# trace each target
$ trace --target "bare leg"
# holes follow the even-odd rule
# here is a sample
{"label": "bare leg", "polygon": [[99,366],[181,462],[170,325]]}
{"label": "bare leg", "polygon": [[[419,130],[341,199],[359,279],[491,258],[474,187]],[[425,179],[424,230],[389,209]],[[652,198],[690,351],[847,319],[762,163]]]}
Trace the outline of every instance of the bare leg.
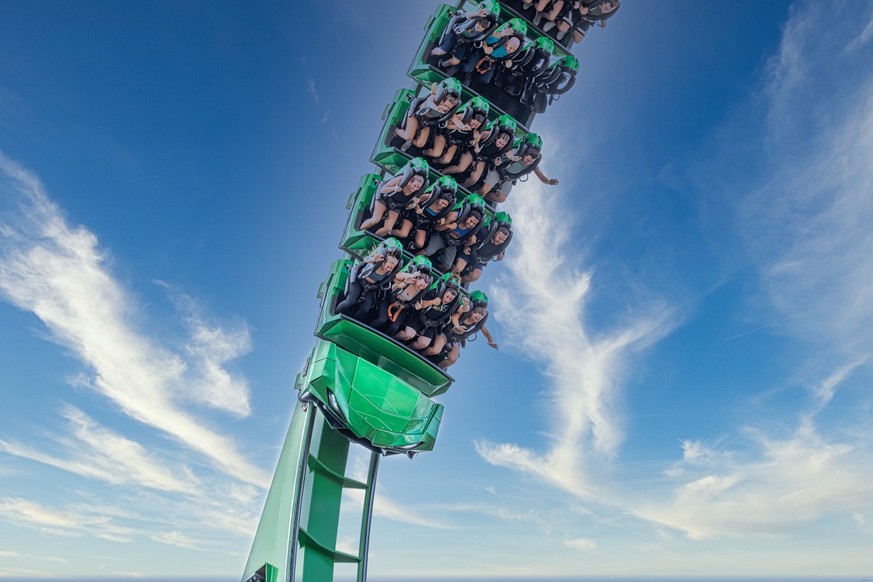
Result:
{"label": "bare leg", "polygon": [[423,354],[430,356],[438,354],[446,344],[447,338],[443,334],[439,334],[435,336],[432,344],[428,348],[423,351]]}
{"label": "bare leg", "polygon": [[487,193],[483,191],[483,195],[486,201],[492,202],[496,204],[505,202],[508,196],[504,193],[499,191],[493,191],[489,189]]}
{"label": "bare leg", "polygon": [[405,239],[409,234],[411,230],[412,226],[412,222],[407,219],[404,219],[400,229],[394,229],[391,233],[391,235],[400,239]]}
{"label": "bare leg", "polygon": [[556,0],[551,11],[546,14],[546,19],[550,21],[554,21],[557,17],[564,5],[564,0]]}
{"label": "bare leg", "polygon": [[385,224],[379,229],[374,233],[380,237],[385,237],[390,233],[399,217],[399,212],[396,210],[390,210],[385,221]]}
{"label": "bare leg", "polygon": [[418,229],[415,234],[414,243],[413,243],[416,249],[423,249],[425,245],[426,241],[426,236],[427,234],[425,230]]}
{"label": "bare leg", "polygon": [[460,353],[460,345],[456,345],[451,348],[448,354],[446,359],[445,359],[437,364],[441,369],[445,369],[451,366],[456,363]]}
{"label": "bare leg", "polygon": [[414,115],[407,115],[406,120],[405,128],[399,128],[395,129],[395,134],[402,139],[408,141],[412,140],[416,133],[419,125],[418,120]]}
{"label": "bare leg", "polygon": [[381,222],[387,207],[384,203],[378,200],[375,203],[374,211],[372,216],[361,224],[360,229],[365,230],[369,229]]}
{"label": "bare leg", "polygon": [[445,152],[437,161],[438,163],[442,164],[446,164],[450,162],[454,157],[457,151],[457,144],[452,144]]}
{"label": "bare leg", "polygon": [[412,349],[419,351],[423,350],[429,346],[432,340],[428,337],[423,335],[419,335],[417,339],[411,344]]}
{"label": "bare leg", "polygon": [[478,161],[470,176],[463,184],[463,186],[468,188],[479,181],[486,166],[484,161]]}
{"label": "bare leg", "polygon": [[481,269],[477,268],[463,278],[462,281],[465,283],[469,283],[476,282],[480,278],[482,271]]}
{"label": "bare leg", "polygon": [[473,160],[472,154],[466,151],[461,157],[458,163],[454,165],[448,167],[443,170],[444,174],[450,175],[464,172],[468,169]]}
{"label": "bare leg", "polygon": [[419,133],[419,138],[415,139],[413,143],[417,148],[421,148],[427,143],[430,133],[430,127],[422,127]]}
{"label": "bare leg", "polygon": [[399,341],[403,342],[407,341],[411,339],[415,336],[415,330],[408,326],[402,330],[395,334],[393,337]]}
{"label": "bare leg", "polygon": [[426,150],[422,150],[422,154],[431,158],[437,158],[442,155],[447,142],[444,136],[440,135],[436,135],[434,138],[434,142],[432,147]]}

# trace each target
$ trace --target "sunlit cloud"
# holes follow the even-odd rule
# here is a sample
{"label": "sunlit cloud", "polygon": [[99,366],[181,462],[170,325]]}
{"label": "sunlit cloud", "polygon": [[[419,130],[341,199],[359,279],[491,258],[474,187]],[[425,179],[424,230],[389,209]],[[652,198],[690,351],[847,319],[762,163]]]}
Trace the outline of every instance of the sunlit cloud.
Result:
{"label": "sunlit cloud", "polygon": [[204,547],[205,542],[201,540],[197,540],[177,531],[171,531],[169,532],[162,532],[151,535],[150,538],[154,541],[164,544],[171,545],[186,549],[193,549],[197,550]]}
{"label": "sunlit cloud", "polygon": [[63,454],[53,456],[19,443],[0,440],[0,451],[55,467],[87,478],[96,479],[115,485],[127,484],[169,491],[192,493],[197,490],[197,481],[187,467],[177,467],[178,474],[174,474],[167,466],[166,460],[157,458],[140,444],[101,426],[75,407],[66,407],[61,414],[67,419],[71,437],[56,436],[55,440],[63,447]]}
{"label": "sunlit cloud", "polygon": [[570,244],[568,225],[572,220],[561,206],[563,198],[556,190],[528,182],[518,193],[514,192],[507,207],[513,217],[514,239],[506,265],[509,271],[489,291],[502,324],[509,330],[512,344],[544,366],[552,384],[545,396],[550,410],[554,411],[548,451],[541,452],[510,443],[475,442],[476,450],[489,463],[536,475],[563,489],[582,495],[591,495],[594,484],[586,464],[614,456],[624,437],[620,402],[622,383],[629,365],[629,357],[661,338],[676,325],[673,310],[657,300],[641,301],[633,316],[618,320],[612,330],[592,330],[586,320],[586,310],[593,296],[596,279],[593,269],[585,270]]}
{"label": "sunlit cloud", "polygon": [[134,530],[115,523],[111,517],[97,513],[75,511],[68,508],[53,508],[21,498],[8,497],[0,499],[0,518],[20,526],[38,530],[45,534],[63,537],[73,537],[90,536],[121,543],[127,543],[133,541],[132,535]]}
{"label": "sunlit cloud", "polygon": [[507,507],[495,505],[487,503],[449,503],[447,504],[439,504],[434,507],[440,512],[446,512],[469,513],[488,516],[507,522],[534,522],[542,519],[534,510],[518,511]]}
{"label": "sunlit cloud", "polygon": [[[855,359],[873,354],[873,235],[869,228],[873,215],[869,194],[873,189],[873,76],[861,63],[869,63],[871,47],[866,44],[847,54],[837,50],[843,39],[858,34],[859,22],[848,13],[856,10],[845,7],[833,15],[818,3],[799,3],[784,29],[779,51],[769,62],[767,78],[763,88],[765,116],[769,121],[763,139],[767,173],[737,187],[748,193],[739,197],[739,227],[758,265],[763,288],[771,305],[788,318],[778,327],[808,341],[837,349],[845,357]],[[834,23],[833,35],[818,35],[813,32],[823,17]]]}
{"label": "sunlit cloud", "polygon": [[[859,425],[845,412],[837,425],[826,417],[836,396],[869,366],[873,349],[873,240],[869,226],[873,221],[873,71],[860,63],[870,63],[869,23],[856,20],[857,8],[844,6],[832,13],[819,3],[802,1],[793,7],[776,54],[769,60],[761,90],[760,114],[768,123],[748,128],[745,116],[739,124],[753,134],[752,142],[762,142],[766,172],[730,188],[737,202],[738,227],[752,256],[767,303],[775,312],[773,330],[803,342],[815,350],[790,381],[805,387],[810,397],[793,417],[775,410],[771,417],[740,428],[727,444],[688,439],[682,442],[683,458],[663,471],[673,486],[668,500],[646,499],[633,510],[636,515],[681,531],[691,539],[793,536],[802,527],[836,517],[854,521],[860,529],[873,503],[873,443],[865,416]],[[813,33],[823,17],[835,25],[828,36]],[[846,38],[853,38],[849,50],[842,50]],[[873,14],[873,3],[865,4],[867,15]]]}
{"label": "sunlit cloud", "polygon": [[676,489],[671,500],[661,504],[649,502],[633,511],[639,517],[681,530],[692,539],[703,539],[715,537],[782,536],[792,534],[800,527],[830,515],[853,516],[860,508],[868,511],[873,505],[873,472],[868,442],[851,444],[827,441],[809,424],[802,426],[789,438],[777,439],[749,430],[746,437],[755,448],[748,452],[726,451],[708,454],[708,462],[694,466],[689,462],[685,479]]}
{"label": "sunlit cloud", "polygon": [[563,541],[563,545],[572,549],[583,551],[589,551],[596,550],[598,546],[595,540],[584,538],[577,538]]}
{"label": "sunlit cloud", "polygon": [[[373,516],[401,523],[436,529],[455,529],[455,526],[428,514],[419,507],[407,505],[396,501],[382,491],[374,498],[373,511]],[[355,512],[360,512],[363,505],[363,490],[351,489],[344,492],[344,499],[349,501],[348,505],[344,504],[344,508],[354,509]]]}
{"label": "sunlit cloud", "polygon": [[262,486],[269,477],[246,459],[231,439],[207,426],[181,407],[179,394],[186,394],[185,383],[195,377],[199,386],[218,379],[216,388],[210,394],[219,398],[210,404],[240,415],[248,412],[248,385],[223,372],[222,365],[250,348],[241,328],[227,331],[191,320],[192,335],[186,355],[179,354],[141,332],[136,324],[137,306],[122,286],[112,276],[108,252],[99,245],[97,237],[84,226],[71,227],[60,208],[49,199],[38,179],[0,153],[0,195],[4,211],[0,231],[0,295],[15,306],[38,317],[50,331],[52,340],[70,350],[93,372],[85,383],[114,402],[128,416],[167,433],[184,445],[206,456],[213,464],[233,477]]}

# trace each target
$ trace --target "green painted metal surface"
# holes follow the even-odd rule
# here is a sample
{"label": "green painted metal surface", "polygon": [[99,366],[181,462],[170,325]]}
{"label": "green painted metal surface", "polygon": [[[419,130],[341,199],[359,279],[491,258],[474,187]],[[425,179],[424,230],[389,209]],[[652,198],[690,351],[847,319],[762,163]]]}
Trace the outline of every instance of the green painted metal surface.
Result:
{"label": "green painted metal surface", "polygon": [[318,343],[310,358],[304,388],[307,398],[317,398],[327,415],[359,439],[365,441],[381,452],[392,453],[429,451],[433,449],[443,412],[443,406],[435,402],[393,374],[329,342],[323,341]]}
{"label": "green painted metal surface", "polygon": [[322,285],[322,308],[315,334],[320,338],[334,343],[415,388],[423,394],[430,397],[443,393],[448,389],[454,379],[447,373],[383,334],[359,323],[343,315],[334,315],[332,311],[339,297],[344,291],[352,264],[351,260],[339,260],[333,263],[328,279]]}
{"label": "green painted metal surface", "polygon": [[[265,576],[272,572],[273,580],[288,580],[288,570],[290,565],[295,525],[295,517],[299,507],[299,500],[302,485],[300,479],[305,464],[309,446],[308,435],[311,429],[313,409],[306,411],[299,404],[294,410],[288,432],[283,445],[275,472],[245,568],[244,580],[266,566]],[[269,576],[263,579],[269,581]]]}

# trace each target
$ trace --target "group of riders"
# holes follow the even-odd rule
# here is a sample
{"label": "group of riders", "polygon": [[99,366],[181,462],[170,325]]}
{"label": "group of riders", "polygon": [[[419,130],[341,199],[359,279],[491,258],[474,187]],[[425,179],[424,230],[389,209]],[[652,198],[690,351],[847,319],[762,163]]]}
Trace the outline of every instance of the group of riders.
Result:
{"label": "group of riders", "polygon": [[513,18],[499,25],[501,9],[495,0],[486,0],[473,11],[456,13],[449,22],[436,45],[430,52],[431,62],[449,76],[458,78],[466,85],[474,88],[480,93],[492,95],[498,90],[516,101],[526,110],[543,113],[549,105],[574,85],[579,66],[578,60],[573,55],[555,56],[555,42],[550,34],[560,43],[572,29],[572,41],[579,42],[594,22],[605,27],[606,20],[616,12],[620,5],[620,0],[515,0],[509,3],[522,13],[533,12],[530,19],[536,25],[543,24],[535,40],[528,40],[528,24],[522,18]]}
{"label": "group of riders", "polygon": [[[556,185],[559,180],[546,176],[539,167],[543,142],[536,133],[525,133],[513,117],[502,114],[489,122],[490,103],[479,95],[462,103],[462,85],[452,76],[432,85],[430,92],[415,98],[392,136],[400,150],[415,156],[398,171],[378,184],[369,209],[360,219],[359,229],[371,232],[383,242],[352,266],[344,292],[338,299],[334,312],[350,316],[398,341],[444,369],[455,363],[466,340],[480,331],[494,350],[498,347],[485,325],[488,315],[488,298],[481,290],[467,291],[469,284],[477,281],[488,262],[502,259],[512,238],[512,221],[509,214],[495,207],[506,200],[514,184],[532,174],[545,184]],[[527,28],[518,17],[498,26],[499,6],[492,0],[485,0],[474,11],[455,14],[432,54],[448,56],[440,66],[463,67],[478,58],[475,68],[498,79],[521,97],[529,81],[527,65],[553,67],[535,51],[551,53],[551,40],[543,36],[529,46],[521,45]],[[621,0],[539,1],[535,10],[558,16],[582,10],[593,16],[613,13]],[[505,64],[520,49],[533,52],[528,60]],[[499,67],[483,70],[481,53],[501,63]],[[518,66],[522,77],[520,86],[516,76]],[[525,1],[520,9],[534,4]]]}

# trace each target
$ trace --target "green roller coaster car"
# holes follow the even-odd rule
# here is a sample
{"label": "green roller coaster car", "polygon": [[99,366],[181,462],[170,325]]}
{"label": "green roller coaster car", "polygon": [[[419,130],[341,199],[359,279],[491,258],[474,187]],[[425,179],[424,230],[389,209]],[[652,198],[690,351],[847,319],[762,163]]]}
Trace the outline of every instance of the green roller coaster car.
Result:
{"label": "green roller coaster car", "polygon": [[342,259],[334,262],[327,280],[323,282],[319,295],[322,300],[322,306],[315,334],[321,339],[335,343],[342,348],[395,376],[426,396],[430,397],[444,393],[451,386],[453,379],[450,375],[419,355],[380,332],[342,314],[335,314],[334,310],[339,298],[344,292],[353,261]]}
{"label": "green roller coaster car", "polygon": [[331,426],[348,438],[384,455],[402,453],[411,456],[418,452],[433,450],[443,412],[443,405],[434,402],[415,388],[378,366],[329,342],[319,340],[309,359],[305,370],[299,374],[296,384],[301,401],[314,403],[321,409]]}
{"label": "green roller coaster car", "polygon": [[[351,195],[347,206],[350,210],[349,216],[339,247],[356,258],[362,258],[380,243],[382,239],[371,232],[359,229],[359,226],[369,214],[371,204],[382,178],[379,174],[370,173],[362,176],[355,192]],[[458,194],[456,199],[460,202],[475,195],[470,194],[463,188],[456,185]],[[432,185],[442,179],[438,173],[430,171],[429,180]],[[490,221],[492,217],[492,210],[485,208],[486,221]]]}

